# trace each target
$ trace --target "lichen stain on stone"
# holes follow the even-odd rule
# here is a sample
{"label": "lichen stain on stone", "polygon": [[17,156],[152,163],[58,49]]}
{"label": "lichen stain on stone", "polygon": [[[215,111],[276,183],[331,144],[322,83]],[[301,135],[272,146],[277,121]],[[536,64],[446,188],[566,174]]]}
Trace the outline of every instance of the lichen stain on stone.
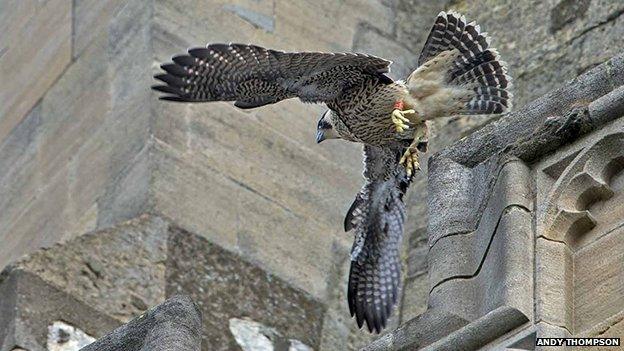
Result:
{"label": "lichen stain on stone", "polygon": [[551,11],[551,32],[553,33],[563,28],[567,24],[573,22],[584,15],[587,11],[590,4],[590,0],[561,0]]}

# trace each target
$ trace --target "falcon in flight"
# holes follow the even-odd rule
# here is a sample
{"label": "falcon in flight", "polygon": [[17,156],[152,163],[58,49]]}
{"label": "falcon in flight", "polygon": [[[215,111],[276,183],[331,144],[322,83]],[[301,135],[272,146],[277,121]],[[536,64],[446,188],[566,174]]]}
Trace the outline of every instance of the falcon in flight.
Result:
{"label": "falcon in flight", "polygon": [[426,152],[428,134],[426,121],[444,116],[495,114],[504,113],[511,108],[511,79],[507,74],[506,63],[500,60],[498,52],[490,47],[489,38],[474,22],[467,23],[465,17],[454,12],[441,12],[437,17],[418,60],[418,67],[404,80],[395,81],[388,76],[390,61],[370,55],[358,53],[283,52],[245,44],[213,44],[188,50],[188,54],[173,57],[172,62],[160,66],[165,72],[154,77],[164,83],[152,88],[165,94],[159,99],[182,102],[234,101],[234,107],[250,109],[296,97],[304,102],[325,104],[328,108],[318,121],[316,138],[318,143],[326,139],[338,138],[363,144],[365,182],[347,213],[344,224],[345,231],[354,231],[348,287],[348,302],[351,315],[355,317],[359,328],[366,322],[369,331],[381,332],[397,301],[401,277],[400,249],[406,212],[403,198],[419,165],[418,152]]}

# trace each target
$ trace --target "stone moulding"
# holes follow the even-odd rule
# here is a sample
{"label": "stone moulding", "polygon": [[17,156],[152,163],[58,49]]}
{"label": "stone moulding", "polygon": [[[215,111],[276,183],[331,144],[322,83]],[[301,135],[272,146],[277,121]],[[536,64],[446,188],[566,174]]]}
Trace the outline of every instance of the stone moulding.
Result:
{"label": "stone moulding", "polygon": [[615,194],[609,185],[612,177],[624,168],[624,132],[609,134],[577,155],[557,181],[548,195],[547,207],[539,219],[540,235],[550,240],[565,242],[570,248],[574,249],[581,236],[596,226],[596,220],[589,209],[593,204],[610,199]]}
{"label": "stone moulding", "polygon": [[[538,208],[536,212],[536,249],[538,253],[536,261],[536,321],[542,321],[563,329],[571,335],[602,335],[602,325],[613,316],[624,312],[624,304],[621,298],[624,276],[623,262],[624,236],[624,208],[622,204],[624,171],[624,120],[620,119],[607,124],[603,129],[578,140],[555,155],[546,158],[535,165]],[[620,88],[592,103],[584,113],[597,110],[594,105],[609,106],[602,102],[608,99],[619,102],[613,105],[621,108],[624,89]]]}
{"label": "stone moulding", "polygon": [[429,279],[430,287],[429,306],[446,308],[468,320],[475,319],[500,306],[511,306],[521,311],[527,316],[532,316],[532,298],[533,276],[531,267],[533,259],[533,240],[531,224],[531,214],[533,206],[531,193],[530,170],[521,160],[505,162],[497,174],[497,181],[477,229],[472,232],[447,236],[440,239],[429,249]]}
{"label": "stone moulding", "polygon": [[411,351],[420,349],[429,351],[440,350],[475,350],[492,342],[516,328],[523,326],[529,321],[522,312],[510,307],[500,307],[490,312],[478,319],[470,323],[465,320],[446,311],[430,309],[422,315],[409,321],[398,328],[395,332],[388,334],[361,350],[364,351],[390,350],[397,351]]}

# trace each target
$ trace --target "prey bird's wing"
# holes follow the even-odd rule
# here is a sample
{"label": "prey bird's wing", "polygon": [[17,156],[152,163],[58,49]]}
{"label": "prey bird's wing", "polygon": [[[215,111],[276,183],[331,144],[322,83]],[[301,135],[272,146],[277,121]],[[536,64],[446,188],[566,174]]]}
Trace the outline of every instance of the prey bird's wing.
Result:
{"label": "prey bird's wing", "polygon": [[298,97],[305,102],[326,102],[339,98],[343,91],[373,76],[391,84],[391,79],[385,75],[389,70],[390,61],[370,55],[355,53],[332,53],[306,52],[290,53],[268,49],[253,45],[235,44],[210,44],[203,48],[195,48],[188,50],[188,54],[172,57],[173,63],[160,65],[165,72],[154,77],[166,84],[152,87],[166,94],[160,99],[187,102],[234,101],[236,106],[242,108],[251,108],[273,103],[289,98]]}
{"label": "prey bird's wing", "polygon": [[401,275],[400,268],[400,247],[406,213],[403,198],[410,181],[399,161],[404,148],[380,147],[364,145],[364,173],[365,183],[348,212],[345,221],[345,231],[354,230],[355,238],[351,253],[351,264],[348,287],[348,302],[351,315],[356,317],[357,324],[361,327],[365,320],[369,331],[379,332],[384,328],[398,298]]}

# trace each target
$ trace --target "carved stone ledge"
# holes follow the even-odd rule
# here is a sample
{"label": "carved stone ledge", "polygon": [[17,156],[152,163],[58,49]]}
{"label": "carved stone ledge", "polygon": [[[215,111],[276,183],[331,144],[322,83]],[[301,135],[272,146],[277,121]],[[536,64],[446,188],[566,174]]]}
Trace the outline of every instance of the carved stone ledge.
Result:
{"label": "carved stone ledge", "polygon": [[491,177],[495,179],[475,231],[444,236],[435,241],[429,252],[429,281],[430,287],[429,306],[448,310],[468,320],[473,320],[500,306],[512,306],[531,317],[533,313],[532,299],[533,276],[532,278],[533,233],[531,222],[533,208],[530,169],[520,160],[511,160],[495,159],[502,165],[488,168],[496,171]]}
{"label": "carved stone ledge", "polygon": [[525,324],[528,320],[524,314],[513,308],[504,306],[496,309],[470,323],[446,311],[433,309],[429,310],[422,315],[404,324],[396,331],[381,338],[366,347],[361,351],[410,351],[419,349],[431,351],[442,350],[476,350],[502,337],[510,331]]}
{"label": "carved stone ledge", "polygon": [[555,182],[544,201],[547,206],[539,215],[538,228],[540,235],[550,240],[564,242],[574,250],[581,244],[587,241],[582,236],[592,230],[597,223],[590,210],[594,204],[605,201],[614,196],[614,192],[610,185],[611,178],[624,169],[624,132],[606,135],[583,149],[569,164]]}
{"label": "carved stone ledge", "polygon": [[126,350],[149,351],[200,351],[202,323],[200,310],[188,296],[174,296],[124,325],[120,327],[93,343],[81,349],[81,351],[107,351]]}
{"label": "carved stone ledge", "polygon": [[[552,327],[562,328],[572,335],[586,335],[613,316],[624,311],[624,303],[621,298],[624,285],[624,196],[624,119],[618,119],[607,124],[604,128],[580,139],[559,151],[559,156],[547,157],[536,165],[537,209],[536,228],[538,237],[536,243],[536,321],[541,321]],[[608,115],[613,116],[624,111],[618,107],[622,102],[618,100],[610,115],[603,108],[597,116]],[[607,107],[603,101],[591,103],[588,111],[598,111],[598,106]],[[599,100],[605,100],[622,94],[623,89],[619,89]]]}

